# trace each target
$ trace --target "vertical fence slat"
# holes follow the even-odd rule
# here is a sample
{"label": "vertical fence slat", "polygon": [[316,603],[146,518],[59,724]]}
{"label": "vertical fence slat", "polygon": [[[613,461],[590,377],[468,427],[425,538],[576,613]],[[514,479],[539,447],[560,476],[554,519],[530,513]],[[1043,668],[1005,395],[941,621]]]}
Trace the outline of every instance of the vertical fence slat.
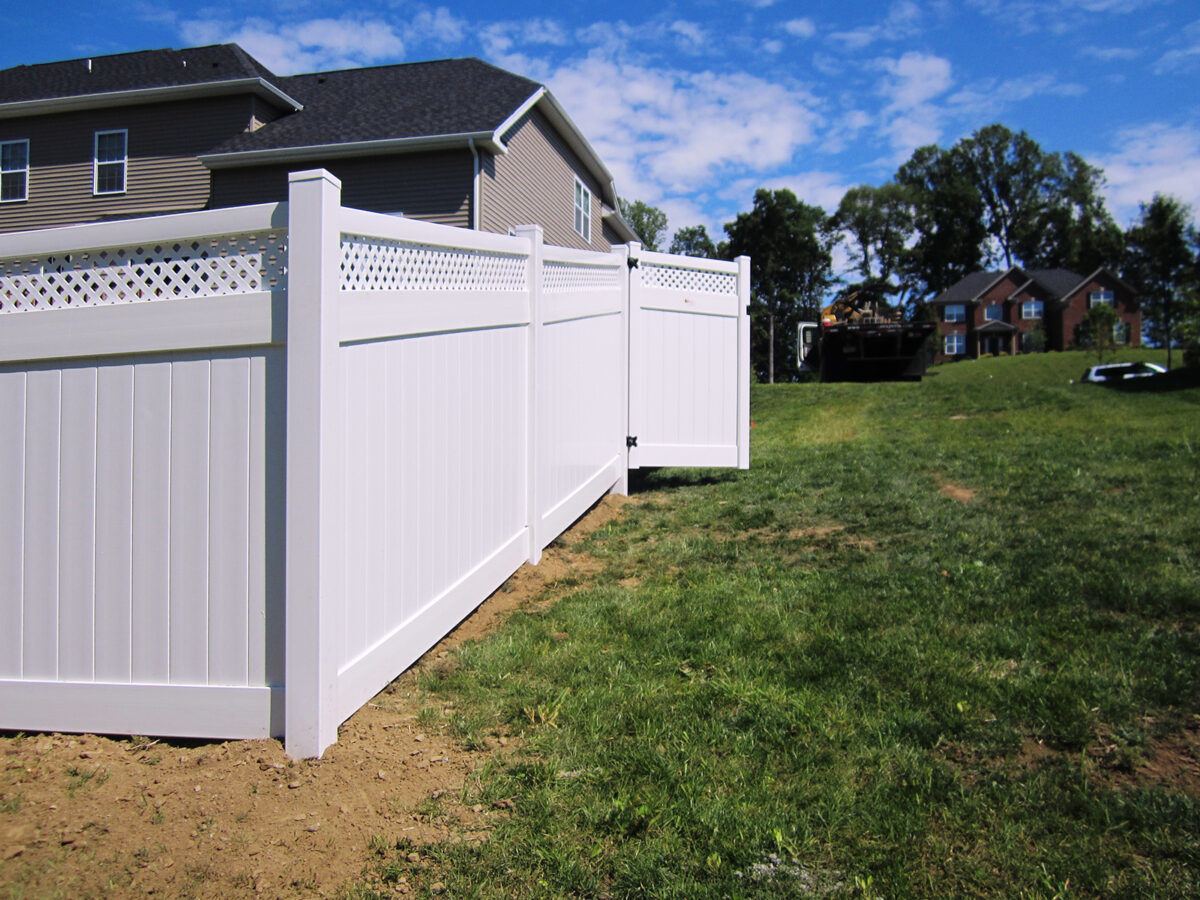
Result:
{"label": "vertical fence slat", "polygon": [[57,371],[33,371],[28,375],[25,444],[24,566],[22,674],[24,678],[53,680],[58,677],[59,545],[58,517],[59,497],[61,373]]}
{"label": "vertical fence slat", "polygon": [[134,371],[133,452],[133,539],[132,560],[133,582],[131,642],[131,678],[136,683],[166,683],[169,677],[169,617],[168,600],[170,588],[169,553],[170,541],[171,367],[169,363],[138,364]]}
{"label": "vertical fence slat", "polygon": [[129,682],[131,677],[132,534],[134,368],[130,364],[100,367],[97,380],[96,455],[96,586],[95,678],[104,682]]}
{"label": "vertical fence slat", "polygon": [[62,376],[62,405],[59,520],[60,524],[59,596],[60,600],[59,631],[59,679],[90,682],[94,677],[93,632],[95,625],[95,505],[97,386],[95,368],[79,367],[65,370]]}
{"label": "vertical fence slat", "polygon": [[10,437],[0,441],[0,678],[20,678],[22,663],[22,614],[24,553],[25,441],[15,438],[25,431],[27,374],[23,372],[0,372],[0,432]]}

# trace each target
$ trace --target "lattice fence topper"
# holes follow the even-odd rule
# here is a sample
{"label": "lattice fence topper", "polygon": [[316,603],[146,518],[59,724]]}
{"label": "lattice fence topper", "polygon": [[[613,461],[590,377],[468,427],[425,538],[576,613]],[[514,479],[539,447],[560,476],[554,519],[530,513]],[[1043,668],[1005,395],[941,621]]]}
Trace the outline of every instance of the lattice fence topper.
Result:
{"label": "lattice fence topper", "polygon": [[205,237],[197,239],[0,260],[0,313],[7,313],[260,292],[284,287],[286,276],[286,230]]}
{"label": "lattice fence topper", "polygon": [[638,268],[643,286],[699,293],[722,294],[737,294],[737,274],[731,273],[699,270],[674,266],[666,266],[642,263]]}
{"label": "lattice fence topper", "polygon": [[344,291],[431,291],[446,290],[492,292],[522,292],[527,290],[527,256],[457,248],[449,248],[346,234],[342,236],[340,288]]}
{"label": "lattice fence topper", "polygon": [[626,270],[623,265],[619,268],[612,265],[603,266],[574,263],[564,263],[548,261],[543,264],[544,283],[543,290],[547,293],[569,293],[574,291],[603,289],[620,290],[622,276]]}

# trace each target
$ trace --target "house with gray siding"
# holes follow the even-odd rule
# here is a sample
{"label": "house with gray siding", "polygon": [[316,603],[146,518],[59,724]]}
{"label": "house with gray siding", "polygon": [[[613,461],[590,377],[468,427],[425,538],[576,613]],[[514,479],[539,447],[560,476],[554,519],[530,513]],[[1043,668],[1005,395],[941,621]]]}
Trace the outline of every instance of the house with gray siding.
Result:
{"label": "house with gray siding", "polygon": [[0,232],[285,200],[289,171],[324,167],[342,180],[345,205],[503,234],[519,224],[541,224],[549,243],[599,251],[637,238],[619,214],[613,177],[554,96],[543,85],[472,58],[444,60],[278,77],[234,43],[178,50],[155,50],[17,67],[0,71]]}

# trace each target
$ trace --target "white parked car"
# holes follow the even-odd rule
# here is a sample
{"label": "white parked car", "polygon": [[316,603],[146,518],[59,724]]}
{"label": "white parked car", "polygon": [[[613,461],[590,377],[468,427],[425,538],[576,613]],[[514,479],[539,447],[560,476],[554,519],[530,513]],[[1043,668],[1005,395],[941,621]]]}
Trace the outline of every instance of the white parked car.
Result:
{"label": "white parked car", "polygon": [[1090,367],[1084,374],[1081,380],[1085,382],[1100,383],[1111,381],[1120,381],[1134,378],[1147,377],[1167,372],[1165,368],[1156,364],[1145,362],[1128,362],[1107,364]]}

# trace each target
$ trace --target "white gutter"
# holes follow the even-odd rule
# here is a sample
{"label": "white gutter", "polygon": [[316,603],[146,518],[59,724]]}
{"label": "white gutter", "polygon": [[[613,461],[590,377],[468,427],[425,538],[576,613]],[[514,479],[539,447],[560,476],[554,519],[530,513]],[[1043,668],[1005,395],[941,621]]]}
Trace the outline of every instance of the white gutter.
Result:
{"label": "white gutter", "polygon": [[104,107],[141,105],[200,96],[215,96],[251,92],[296,111],[303,110],[303,105],[263,78],[254,77],[183,85],[176,85],[31,100],[0,103],[0,119],[37,115]]}
{"label": "white gutter", "polygon": [[468,146],[473,158],[473,169],[472,228],[478,231],[481,227],[481,211],[480,207],[481,193],[481,167],[479,154],[475,144],[474,138],[468,138]]}
{"label": "white gutter", "polygon": [[352,156],[377,155],[470,147],[476,142],[492,152],[504,152],[504,147],[494,145],[492,132],[479,132],[363,141],[334,144],[325,144],[203,154],[197,158],[211,169]]}

